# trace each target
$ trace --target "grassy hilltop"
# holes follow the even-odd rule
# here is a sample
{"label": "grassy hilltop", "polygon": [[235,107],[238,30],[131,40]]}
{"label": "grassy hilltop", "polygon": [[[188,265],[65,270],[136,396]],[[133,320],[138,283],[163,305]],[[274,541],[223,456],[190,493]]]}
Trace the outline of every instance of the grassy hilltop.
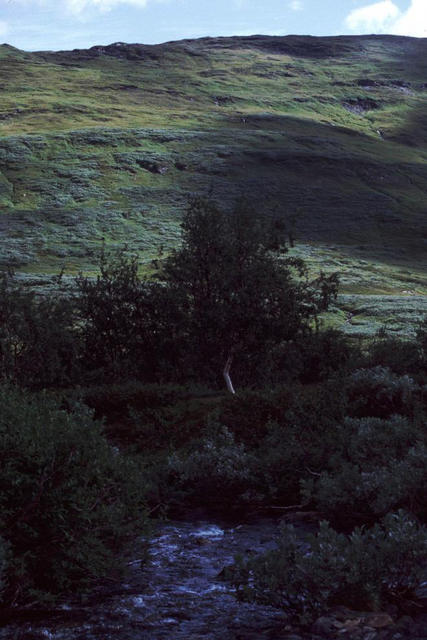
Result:
{"label": "grassy hilltop", "polygon": [[68,273],[92,272],[103,243],[109,248],[126,246],[146,263],[165,254],[178,241],[180,216],[190,193],[211,193],[226,209],[243,193],[264,212],[281,212],[294,232],[298,243],[293,251],[305,258],[313,268],[341,272],[342,294],[333,321],[355,332],[371,332],[385,322],[398,331],[426,314],[427,173],[427,40],[387,36],[339,37],[257,37],[209,38],[151,46],[118,44],[86,50],[27,53],[6,45],[0,46],[0,267],[12,266],[31,283],[43,282],[64,266]]}

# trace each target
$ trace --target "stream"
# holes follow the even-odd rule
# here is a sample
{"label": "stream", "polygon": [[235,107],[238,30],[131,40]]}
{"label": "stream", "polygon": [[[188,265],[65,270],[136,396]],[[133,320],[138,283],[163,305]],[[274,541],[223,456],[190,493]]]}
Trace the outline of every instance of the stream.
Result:
{"label": "stream", "polygon": [[[383,628],[364,628],[359,618],[342,623],[332,620],[333,629],[319,629],[319,635],[288,626],[285,616],[279,610],[266,606],[239,602],[234,596],[232,586],[220,577],[223,569],[232,564],[237,554],[259,553],[274,547],[279,531],[278,519],[254,519],[238,524],[223,521],[219,518],[197,517],[193,515],[192,520],[160,522],[149,541],[149,560],[147,561],[147,541],[141,540],[136,546],[134,559],[129,563],[126,578],[122,583],[99,587],[84,604],[79,600],[70,600],[53,610],[22,611],[5,625],[0,626],[0,640],[331,640],[335,638],[358,640],[427,640],[427,614],[421,616],[416,625],[413,620],[403,618],[400,625]],[[427,582],[423,587],[427,598]],[[308,525],[301,525],[306,531]],[[347,612],[342,620],[348,618]]]}
{"label": "stream", "polygon": [[[201,519],[192,522],[170,521],[160,524],[150,542],[150,560],[142,563],[138,555],[130,564],[126,581],[110,590],[105,589],[85,605],[68,603],[38,619],[15,621],[0,629],[0,640],[189,640],[279,640],[283,638],[298,640],[302,637],[291,633],[281,612],[273,608],[237,602],[232,587],[220,578],[225,566],[232,564],[235,554],[252,552],[257,553],[273,547],[278,530],[277,520],[268,519],[236,525]],[[141,543],[140,552],[144,556],[144,547]]]}

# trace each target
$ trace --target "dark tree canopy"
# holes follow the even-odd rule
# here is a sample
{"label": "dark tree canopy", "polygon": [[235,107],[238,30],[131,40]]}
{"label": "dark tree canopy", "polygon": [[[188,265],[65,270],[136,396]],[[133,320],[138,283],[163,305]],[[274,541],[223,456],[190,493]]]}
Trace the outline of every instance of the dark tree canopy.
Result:
{"label": "dark tree canopy", "polygon": [[213,202],[198,198],[191,201],[182,225],[183,234],[182,246],[167,259],[164,270],[165,285],[176,291],[185,311],[185,335],[195,368],[206,376],[217,376],[231,354],[247,383],[272,367],[271,359],[279,347],[302,336],[310,330],[319,313],[325,309],[337,290],[337,277],[320,276],[316,281],[310,281],[302,261],[286,256],[285,229],[281,221],[263,217],[244,202],[238,203],[233,212],[227,213],[219,209]]}
{"label": "dark tree canopy", "polygon": [[[286,230],[282,222],[254,210],[245,202],[238,203],[233,211],[226,213],[210,200],[195,198],[190,203],[182,223],[182,245],[159,265],[155,277],[141,278],[136,258],[127,258],[123,252],[111,258],[101,255],[99,276],[95,279],[83,276],[77,277],[74,296],[47,303],[24,297],[18,308],[32,310],[23,316],[37,320],[39,327],[31,328],[32,335],[42,331],[47,334],[42,342],[50,345],[53,374],[72,382],[74,366],[83,373],[79,383],[101,380],[110,382],[133,378],[146,382],[179,382],[194,381],[211,384],[222,384],[222,372],[226,362],[233,357],[233,373],[239,385],[257,385],[277,379],[284,362],[291,368],[289,353],[315,329],[319,313],[325,309],[337,290],[337,276],[309,280],[303,261],[288,256],[285,242]],[[43,357],[23,334],[24,324],[17,345],[26,344],[26,357],[20,356],[27,369]],[[3,336],[5,324],[0,331],[0,365],[4,368],[11,358],[13,344]],[[66,363],[61,348],[66,337],[68,341],[65,352],[76,354]],[[11,314],[3,305],[0,312]]]}

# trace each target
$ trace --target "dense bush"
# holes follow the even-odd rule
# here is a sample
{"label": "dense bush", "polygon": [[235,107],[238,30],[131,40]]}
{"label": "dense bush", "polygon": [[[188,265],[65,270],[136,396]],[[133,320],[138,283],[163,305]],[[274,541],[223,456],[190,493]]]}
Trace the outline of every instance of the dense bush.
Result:
{"label": "dense bush", "polygon": [[219,504],[234,500],[243,493],[250,483],[251,466],[248,454],[242,444],[236,444],[233,436],[227,428],[212,417],[202,430],[199,438],[195,440],[189,450],[181,453],[172,455],[169,460],[169,470],[176,483],[187,489],[192,496],[213,501]]}
{"label": "dense bush", "polygon": [[[208,493],[232,497],[234,503],[250,495],[259,500],[283,504],[295,504],[300,498],[300,482],[312,473],[318,474],[326,466],[331,455],[339,445],[339,436],[345,403],[345,395],[337,392],[334,384],[326,384],[307,387],[298,384],[263,392],[248,390],[235,396],[229,395],[222,399],[212,398],[210,418],[200,412],[192,417],[192,424],[187,422],[187,429],[179,427],[179,423],[173,421],[163,429],[160,423],[154,435],[158,442],[163,431],[168,437],[163,449],[172,443],[181,446],[176,456],[172,456],[173,465],[168,468],[173,471],[171,482],[175,480],[186,487],[189,494],[201,498]],[[135,437],[147,432],[147,428],[142,421],[140,426],[134,429]],[[180,432],[187,434],[187,440],[179,442],[177,437]],[[210,405],[202,404],[205,410]],[[175,414],[179,405],[173,409]]]}
{"label": "dense bush", "polygon": [[6,586],[6,576],[8,567],[9,553],[9,546],[7,545],[2,537],[0,537],[0,601],[1,603],[3,593]]}
{"label": "dense bush", "polygon": [[356,367],[358,362],[361,362],[362,356],[361,350],[359,344],[351,339],[343,333],[334,329],[328,329],[324,330],[318,330],[304,337],[304,340],[297,346],[300,353],[300,370],[298,374],[299,379],[305,383],[314,383],[326,380],[335,375],[338,371],[342,375]]}
{"label": "dense bush", "polygon": [[423,368],[423,356],[421,344],[422,340],[413,340],[403,339],[397,336],[379,335],[371,342],[367,355],[367,368],[371,368],[380,366],[388,368],[394,373],[400,375],[408,373],[412,375],[419,373]]}
{"label": "dense bush", "polygon": [[80,368],[79,355],[79,334],[75,327],[75,309],[71,300],[66,297],[51,295],[50,297],[38,298],[31,292],[25,290],[9,278],[4,277],[0,284],[0,377],[4,380],[12,380],[23,386],[36,389],[54,386],[63,387],[75,382]]}
{"label": "dense bush", "polygon": [[180,339],[180,309],[173,299],[173,295],[167,288],[139,277],[137,261],[120,254],[108,257],[102,254],[100,262],[100,272],[96,279],[80,276],[77,280],[77,293],[75,301],[81,320],[81,329],[86,378],[110,383],[136,378],[149,382],[159,381],[168,376],[174,378],[173,372],[179,359]]}
{"label": "dense bush", "polygon": [[123,545],[144,525],[144,501],[139,472],[131,460],[125,458],[108,444],[101,433],[101,425],[93,420],[87,409],[78,406],[73,413],[67,413],[45,394],[31,395],[7,387],[0,390],[0,535],[6,544],[7,558],[4,579],[6,583],[4,598],[7,602],[26,601],[88,587],[94,580],[114,573],[117,563],[116,553],[124,554]]}
{"label": "dense bush", "polygon": [[84,391],[84,402],[95,411],[95,416],[99,418],[104,417],[111,422],[129,419],[130,411],[142,413],[146,412],[150,416],[157,411],[161,411],[165,407],[172,406],[188,398],[189,394],[188,390],[183,387],[175,385],[144,384],[136,380],[132,380],[121,383],[93,386],[87,387]]}
{"label": "dense bush", "polygon": [[377,418],[346,419],[340,428],[339,435],[340,440],[331,455],[327,470],[323,470],[317,478],[312,477],[302,481],[303,494],[307,501],[314,500],[318,508],[325,512],[345,526],[358,521],[364,522],[375,519],[389,511],[403,506],[422,517],[426,517],[427,488],[427,435],[422,424],[399,415],[385,420]]}
{"label": "dense bush", "polygon": [[421,390],[411,377],[407,375],[398,376],[385,367],[379,366],[370,369],[360,369],[353,372],[348,381],[347,389],[349,400],[349,414],[359,417],[369,416],[385,418],[394,414],[412,415],[417,405]]}
{"label": "dense bush", "polygon": [[106,419],[106,434],[114,441],[123,446],[129,445],[133,450],[146,453],[152,450],[162,449],[167,450],[182,446],[192,439],[200,436],[200,426],[218,401],[216,394],[192,390],[176,385],[145,384],[135,381],[125,383],[91,387],[84,391],[84,402],[95,410],[95,415]]}
{"label": "dense bush", "polygon": [[241,598],[282,608],[291,616],[303,623],[308,623],[334,605],[342,604],[359,609],[380,609],[390,602],[397,604],[413,594],[421,579],[423,572],[422,564],[426,551],[426,529],[417,525],[408,515],[401,511],[387,516],[381,524],[377,524],[370,529],[355,529],[349,537],[336,532],[325,522],[321,523],[319,531],[316,535],[309,535],[303,544],[292,526],[285,527],[278,543],[278,549],[246,561],[239,559],[234,579]]}
{"label": "dense bush", "polygon": [[[269,423],[278,419],[289,406],[291,401],[291,391],[288,398],[283,397],[279,407],[276,398],[276,394],[272,391],[244,390],[237,395],[227,395],[221,404],[219,419],[233,434],[237,441],[254,448],[259,446],[263,438],[267,435]],[[282,396],[287,396],[285,390]]]}

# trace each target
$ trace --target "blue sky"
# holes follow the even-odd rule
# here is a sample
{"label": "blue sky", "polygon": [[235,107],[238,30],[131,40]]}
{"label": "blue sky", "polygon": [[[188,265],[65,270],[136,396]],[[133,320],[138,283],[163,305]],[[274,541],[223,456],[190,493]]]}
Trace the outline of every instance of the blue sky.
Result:
{"label": "blue sky", "polygon": [[149,44],[200,36],[245,35],[257,33],[277,35],[296,34],[325,35],[375,33],[392,33],[427,38],[427,0],[173,0],[0,0],[0,42],[6,42],[22,49],[33,50],[85,48],[98,44],[107,44],[117,41],[145,43]]}

